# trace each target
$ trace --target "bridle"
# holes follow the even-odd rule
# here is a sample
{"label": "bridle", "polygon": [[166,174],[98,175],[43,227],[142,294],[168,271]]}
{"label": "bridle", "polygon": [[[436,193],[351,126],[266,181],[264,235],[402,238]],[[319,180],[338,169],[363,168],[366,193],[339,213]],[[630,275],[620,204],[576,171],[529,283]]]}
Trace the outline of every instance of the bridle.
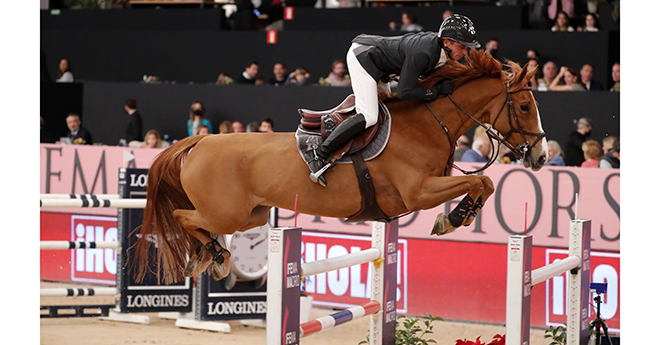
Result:
{"label": "bridle", "polygon": [[[507,113],[509,124],[509,131],[503,136],[490,124],[486,124],[480,121],[468,112],[455,101],[451,94],[447,96],[457,108],[480,126],[484,128],[492,143],[495,141],[509,148],[517,159],[523,159],[529,151],[531,147],[533,147],[547,135],[543,133],[530,132],[522,129],[512,98],[512,94],[522,91],[531,91],[531,87],[524,87],[512,92],[507,82],[506,98],[499,111],[492,123],[496,123],[503,112],[505,105],[507,108]],[[474,174],[482,171],[486,169],[495,162],[499,153],[499,145],[497,145],[497,151],[491,150],[492,154],[488,162],[482,168],[472,171],[467,171],[457,166],[454,162],[455,145],[447,127],[427,102],[426,105],[435,118],[441,125],[445,132],[450,143],[452,150],[445,169],[446,177],[452,167],[460,171],[464,174]],[[507,141],[515,134],[519,134],[523,140],[523,143],[515,147]],[[526,136],[535,136],[536,140],[530,145],[527,140]]]}

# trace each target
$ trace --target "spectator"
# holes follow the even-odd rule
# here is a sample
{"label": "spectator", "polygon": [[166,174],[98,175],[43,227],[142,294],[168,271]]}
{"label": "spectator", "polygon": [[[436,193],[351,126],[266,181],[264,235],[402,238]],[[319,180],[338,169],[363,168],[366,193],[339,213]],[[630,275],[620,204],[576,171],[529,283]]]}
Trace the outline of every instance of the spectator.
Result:
{"label": "spectator", "polygon": [[72,73],[70,64],[68,60],[69,59],[62,59],[60,62],[56,82],[63,83],[69,83],[74,82],[74,77]]}
{"label": "spectator", "polygon": [[549,90],[549,86],[554,79],[557,75],[557,67],[553,61],[548,61],[543,65],[543,69],[542,71],[543,77],[538,80],[538,91],[545,91]]}
{"label": "spectator", "polygon": [[591,134],[592,128],[592,121],[585,117],[575,121],[577,128],[576,130],[570,133],[569,138],[565,146],[564,157],[566,166],[580,166],[584,160],[584,155],[582,149],[582,145]]}
{"label": "spectator", "polygon": [[221,72],[218,77],[215,83],[217,85],[224,85],[233,84],[234,82],[232,78],[227,74],[225,72]]}
{"label": "spectator", "polygon": [[332,64],[332,69],[327,78],[322,78],[319,80],[319,84],[324,86],[343,87],[350,87],[351,83],[350,79],[346,71],[346,66],[344,62],[340,60],[334,60]]}
{"label": "spectator", "polygon": [[260,132],[259,129],[260,126],[258,122],[252,122],[248,124],[246,128],[246,132],[251,133],[256,133]]}
{"label": "spectator", "polygon": [[470,143],[468,137],[464,135],[461,135],[457,141],[456,146],[456,148],[454,154],[454,161],[461,161],[463,155],[470,147]]}
{"label": "spectator", "polygon": [[268,83],[264,77],[257,76],[255,80],[255,85],[268,85]]}
{"label": "spectator", "polygon": [[499,60],[499,58],[497,54],[498,52],[498,40],[495,38],[490,38],[485,45],[485,53],[490,55]]}
{"label": "spectator", "polygon": [[612,148],[613,147],[613,143],[618,139],[616,136],[606,136],[602,141],[602,145],[603,153],[605,154],[609,152]]}
{"label": "spectator", "polygon": [[585,86],[586,90],[593,91],[600,91],[604,90],[603,84],[598,81],[592,80],[593,74],[593,68],[590,64],[586,64],[581,67],[580,73],[580,79],[581,83]]}
{"label": "spectator", "polygon": [[308,80],[310,76],[309,72],[306,69],[301,67],[297,69],[289,75],[285,83],[285,85],[290,86],[305,86],[309,84]]}
{"label": "spectator", "polygon": [[[583,84],[579,81],[577,72],[575,69],[563,66],[562,66],[559,73],[552,82],[549,87],[550,91],[587,91]],[[565,85],[559,85],[559,81],[563,78]]]}
{"label": "spectator", "polygon": [[159,132],[155,129],[151,129],[145,134],[144,141],[140,146],[142,148],[165,148],[169,147],[169,143],[167,141],[161,140],[161,136]]}
{"label": "spectator", "polygon": [[489,161],[491,150],[491,144],[490,140],[488,136],[478,136],[474,141],[472,145],[471,149],[466,150],[462,157],[461,162],[482,162],[484,163]]}
{"label": "spectator", "polygon": [[620,90],[620,66],[619,62],[617,62],[613,64],[612,69],[612,78],[614,83],[610,91],[615,92],[619,92]]}
{"label": "spectator", "polygon": [[274,64],[273,71],[273,77],[269,80],[269,84],[271,85],[278,86],[284,85],[287,79],[286,72],[286,67],[284,63],[279,62]]}
{"label": "spectator", "polygon": [[125,103],[124,109],[128,115],[129,119],[127,125],[125,129],[125,135],[124,137],[127,143],[134,141],[139,141],[142,137],[142,128],[143,124],[141,116],[137,109],[136,99],[128,99]]}
{"label": "spectator", "polygon": [[620,141],[617,137],[612,144],[612,148],[604,155],[602,157],[599,163],[599,168],[610,169],[614,168],[619,169],[620,167]]}
{"label": "spectator", "polygon": [[496,162],[502,164],[512,164],[517,164],[516,158],[514,154],[508,147],[503,144],[499,144],[498,155]]}
{"label": "spectator", "polygon": [[[534,77],[530,79],[530,86],[531,86],[533,90],[538,90],[538,81],[540,78],[540,70],[538,69],[537,70],[534,75]],[[538,68],[538,64],[538,60],[536,58],[532,58],[528,60],[527,65],[527,70],[530,71],[534,69],[534,68]]]}
{"label": "spectator", "polygon": [[210,134],[210,128],[204,125],[201,125],[197,127],[196,131],[196,135],[205,135]]}
{"label": "spectator", "polygon": [[534,49],[529,49],[526,54],[526,58],[529,60],[530,59],[534,59],[538,61],[540,60],[540,54]]}
{"label": "spectator", "polygon": [[259,132],[266,133],[270,133],[274,132],[274,121],[270,118],[265,118],[263,119],[262,119],[258,129]]}
{"label": "spectator", "polygon": [[582,145],[582,150],[584,155],[585,161],[581,163],[580,167],[587,168],[598,168],[601,159],[603,155],[602,149],[600,144],[595,140],[586,140]]}
{"label": "spectator", "polygon": [[232,122],[227,120],[225,121],[223,121],[219,126],[219,134],[225,134],[232,133],[234,132],[232,124]]}
{"label": "spectator", "polygon": [[191,104],[190,111],[190,117],[187,122],[188,130],[188,135],[191,136],[195,135],[197,132],[197,127],[202,126],[206,126],[211,134],[213,134],[211,130],[212,126],[210,120],[206,119],[205,116],[206,111],[201,101],[195,101]]}
{"label": "spectator", "polygon": [[555,24],[552,26],[551,31],[556,32],[560,31],[567,32],[571,32],[575,31],[573,27],[569,25],[569,16],[563,11],[559,11],[556,17]]}
{"label": "spectator", "polygon": [[565,166],[564,157],[563,159],[564,154],[558,142],[554,140],[550,140],[548,143],[548,161],[547,165],[552,166]]}
{"label": "spectator", "polygon": [[402,25],[397,25],[394,21],[390,22],[389,26],[391,31],[414,32],[424,31],[421,25],[417,24],[417,20],[415,14],[411,11],[407,10],[402,13],[401,18]]}
{"label": "spectator", "polygon": [[232,124],[232,128],[234,133],[242,133],[246,132],[243,123],[239,121],[234,121]]}
{"label": "spectator", "polygon": [[584,32],[598,32],[600,27],[598,20],[594,14],[590,13],[589,13],[585,16],[585,20],[584,25],[577,28],[577,31]]}
{"label": "spectator", "polygon": [[247,63],[245,69],[241,75],[234,80],[234,84],[255,84],[256,78],[258,74],[259,70],[259,66],[257,62],[251,61]]}
{"label": "spectator", "polygon": [[93,145],[92,135],[87,129],[82,126],[80,116],[74,113],[70,113],[66,119],[67,126],[69,130],[67,136],[71,144],[84,145]]}

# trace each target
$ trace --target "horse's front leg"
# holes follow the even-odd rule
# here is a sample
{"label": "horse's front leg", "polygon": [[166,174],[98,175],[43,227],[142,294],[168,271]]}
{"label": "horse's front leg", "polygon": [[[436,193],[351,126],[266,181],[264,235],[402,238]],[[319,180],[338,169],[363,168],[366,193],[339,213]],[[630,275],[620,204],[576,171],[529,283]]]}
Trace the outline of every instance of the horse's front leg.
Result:
{"label": "horse's front leg", "polygon": [[441,235],[452,232],[461,225],[468,225],[473,221],[474,217],[480,210],[481,206],[492,193],[494,189],[492,181],[486,176],[468,175],[470,176],[461,176],[439,177],[432,176],[425,179],[422,184],[418,194],[414,199],[414,209],[430,209],[467,193],[463,200],[448,214],[441,213],[437,217],[432,230],[431,234]]}

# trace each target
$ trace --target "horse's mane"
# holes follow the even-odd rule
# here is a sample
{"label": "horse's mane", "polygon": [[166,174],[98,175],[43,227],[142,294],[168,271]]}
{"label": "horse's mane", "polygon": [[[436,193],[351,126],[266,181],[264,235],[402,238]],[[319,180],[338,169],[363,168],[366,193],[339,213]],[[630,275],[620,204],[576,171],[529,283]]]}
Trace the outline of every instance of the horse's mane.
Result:
{"label": "horse's mane", "polygon": [[[442,66],[433,71],[428,77],[418,82],[419,86],[430,88],[438,82],[445,79],[451,79],[457,88],[472,80],[482,78],[500,78],[502,82],[509,85],[510,91],[514,92],[526,86],[527,82],[526,78],[527,70],[511,60],[505,60],[504,64],[482,50],[472,49],[470,53],[466,58],[466,65],[453,60],[449,60]],[[393,93],[392,97],[388,97],[385,101],[397,98]]]}

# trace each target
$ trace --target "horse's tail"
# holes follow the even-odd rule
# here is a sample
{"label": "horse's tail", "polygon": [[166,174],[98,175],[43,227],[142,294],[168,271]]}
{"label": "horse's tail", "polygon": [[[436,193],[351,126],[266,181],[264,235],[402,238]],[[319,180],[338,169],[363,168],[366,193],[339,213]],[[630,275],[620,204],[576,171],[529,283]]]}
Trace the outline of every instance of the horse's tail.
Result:
{"label": "horse's tail", "polygon": [[[190,151],[204,136],[191,136],[176,143],[162,152],[153,162],[148,172],[147,195],[147,201],[144,213],[142,226],[136,229],[141,232],[135,247],[135,260],[133,260],[133,273],[136,280],[141,283],[148,270],[158,276],[158,282],[169,284],[183,280],[183,267],[187,254],[192,254],[193,239],[189,234],[173,217],[173,211],[177,209],[195,209],[183,189],[180,177],[183,161]],[[156,253],[156,263],[150,262],[150,248],[152,243],[155,243]]]}

